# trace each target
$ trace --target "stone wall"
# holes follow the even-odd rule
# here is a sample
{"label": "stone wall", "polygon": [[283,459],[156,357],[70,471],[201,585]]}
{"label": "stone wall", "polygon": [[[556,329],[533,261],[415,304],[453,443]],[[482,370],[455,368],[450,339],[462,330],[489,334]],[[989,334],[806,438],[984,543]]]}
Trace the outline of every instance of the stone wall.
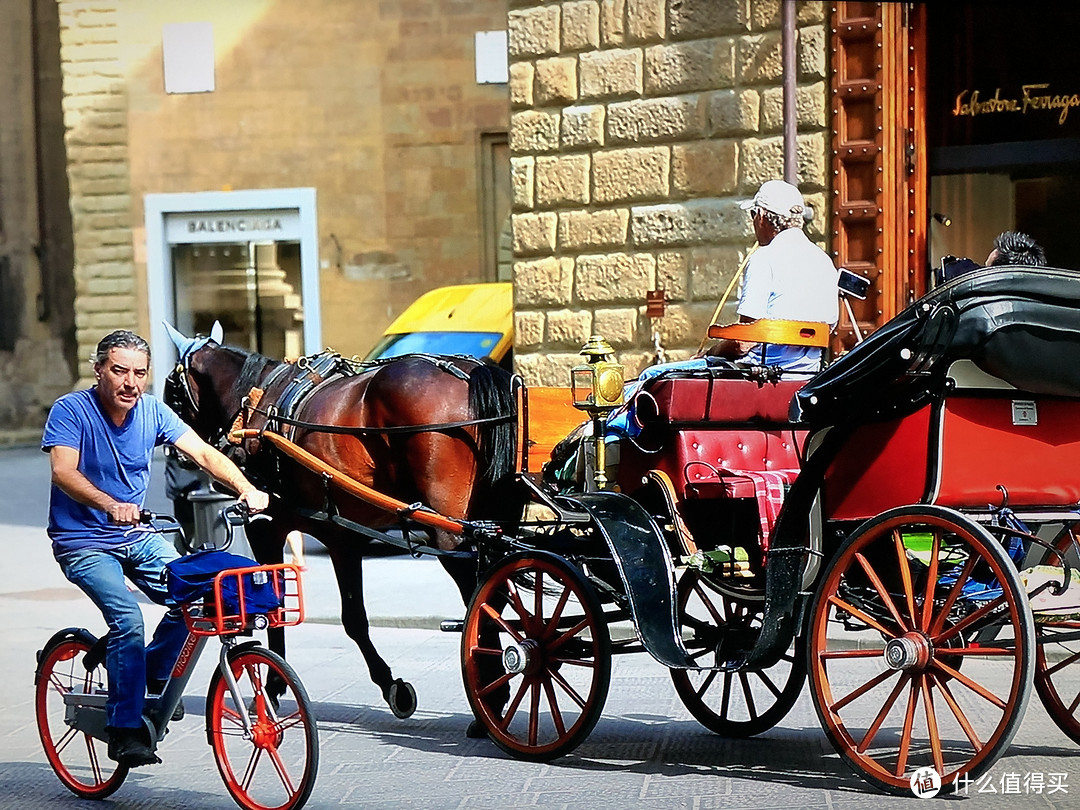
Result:
{"label": "stone wall", "polygon": [[128,163],[127,100],[120,57],[119,36],[119,0],[60,0],[61,56],[64,78],[64,108],[74,240],[76,309],[75,313],[79,385],[89,385],[92,379],[91,356],[102,335],[119,328],[140,329],[132,234],[131,201]]}
{"label": "stone wall", "polygon": [[52,46],[51,57],[56,57],[55,44],[45,29],[51,9],[37,0],[0,3],[0,148],[0,445],[36,441],[54,398],[70,389],[73,375],[56,314],[62,308],[49,298],[45,283],[53,259],[51,237],[65,228],[51,218],[50,201],[38,198],[43,189],[51,190],[56,165],[44,158],[54,144],[46,139],[56,133],[54,113],[59,109],[58,89],[50,83],[56,76],[54,63],[42,56]]}
{"label": "stone wall", "polygon": [[[581,361],[577,352],[590,334],[605,335],[632,376],[655,360],[654,329],[670,361],[696,352],[722,294],[754,240],[749,220],[738,206],[764,180],[783,176],[780,0],[519,0],[510,4],[509,32],[516,367],[530,384],[567,385],[569,368]],[[821,2],[797,3],[798,183],[815,211],[810,236],[824,242],[827,179],[826,12]],[[659,288],[665,290],[667,313],[654,323],[644,315],[645,292]],[[719,320],[733,320],[732,305]]]}

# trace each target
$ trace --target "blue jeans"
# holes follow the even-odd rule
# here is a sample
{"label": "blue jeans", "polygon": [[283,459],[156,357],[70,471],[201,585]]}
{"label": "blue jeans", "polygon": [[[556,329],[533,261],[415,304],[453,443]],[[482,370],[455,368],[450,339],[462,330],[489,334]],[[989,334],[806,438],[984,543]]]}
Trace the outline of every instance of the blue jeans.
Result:
{"label": "blue jeans", "polygon": [[59,555],[58,561],[65,576],[87,594],[102,613],[109,629],[105,663],[109,674],[109,690],[106,708],[108,726],[128,728],[141,727],[147,678],[167,680],[188,633],[179,609],[170,610],[160,621],[149,646],[144,649],[144,631],[143,616],[138,601],[125,584],[125,575],[155,603],[164,605],[166,597],[165,564],[179,556],[173,545],[159,534],[145,533],[133,542],[106,549],[82,549]]}

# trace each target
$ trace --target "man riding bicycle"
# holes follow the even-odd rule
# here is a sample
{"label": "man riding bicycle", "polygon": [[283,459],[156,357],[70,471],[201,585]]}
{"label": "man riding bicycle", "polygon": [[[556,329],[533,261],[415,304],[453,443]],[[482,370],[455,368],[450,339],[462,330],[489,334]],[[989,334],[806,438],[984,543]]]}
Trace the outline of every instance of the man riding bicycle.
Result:
{"label": "man riding bicycle", "polygon": [[160,693],[188,633],[179,610],[168,610],[156,629],[150,645],[144,649],[143,617],[138,602],[126,586],[125,575],[156,604],[166,603],[165,564],[180,556],[171,543],[156,533],[130,528],[137,526],[150,475],[153,447],[169,442],[193,459],[202,469],[232,489],[253,513],[267,508],[269,495],[256,489],[233,463],[204,441],[157,398],[143,393],[149,378],[150,348],[145,340],[131,331],[117,330],[102,339],[94,356],[95,386],[61,396],[51,408],[42,440],[42,450],[50,453],[52,476],[48,532],[56,559],[67,578],[86,593],[103,614],[109,630],[106,654],[109,688],[106,706],[110,758],[130,767],[160,763],[149,744],[142,718],[145,692]]}

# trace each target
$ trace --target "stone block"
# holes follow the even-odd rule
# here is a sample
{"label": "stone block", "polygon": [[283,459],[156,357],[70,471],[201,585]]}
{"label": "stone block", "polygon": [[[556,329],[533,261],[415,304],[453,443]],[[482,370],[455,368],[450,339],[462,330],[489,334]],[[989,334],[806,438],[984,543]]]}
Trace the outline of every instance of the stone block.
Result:
{"label": "stone block", "polygon": [[511,10],[508,15],[508,52],[510,59],[555,55],[560,51],[559,37],[560,33],[560,6],[555,3],[531,8]]}
{"label": "stone block", "polygon": [[703,140],[672,146],[672,190],[676,196],[695,197],[716,197],[734,194],[738,186],[738,146],[733,140]]}
{"label": "stone block", "polygon": [[781,5],[784,0],[750,0],[751,6],[751,29],[755,32],[768,29],[777,29],[781,27]]}
{"label": "stone block", "polygon": [[715,314],[718,301],[707,301],[695,302],[687,306],[686,313],[691,322],[690,331],[692,338],[692,344],[694,351],[700,346],[703,340],[706,346],[711,345],[714,341],[707,337],[708,327],[714,323],[728,324],[739,321],[736,311],[736,304],[734,294],[719,315]]}
{"label": "stone block", "polygon": [[683,202],[635,207],[631,209],[631,233],[633,245],[638,248],[688,246],[738,240],[745,240],[749,225],[745,212],[739,208],[737,200],[700,199]]}
{"label": "stone block", "polygon": [[752,89],[721,90],[709,95],[708,106],[708,132],[710,136],[722,136],[726,137],[756,133],[760,125],[760,97],[757,91]]}
{"label": "stone block", "polygon": [[572,103],[577,97],[577,57],[556,57],[554,58],[537,60],[535,67],[535,103],[539,106],[556,104],[561,105]]}
{"label": "stone block", "polygon": [[510,134],[510,142],[511,152],[516,154],[553,152],[557,150],[559,141],[560,114],[556,111],[524,110],[511,113]]}
{"label": "stone block", "polygon": [[666,0],[627,0],[626,16],[627,22],[626,42],[658,42],[664,39],[666,32]]}
{"label": "stone block", "polygon": [[614,103],[608,106],[606,127],[608,144],[637,144],[653,141],[690,140],[702,137],[705,131],[704,103],[699,95],[682,96]]}
{"label": "stone block", "polygon": [[534,102],[534,68],[532,62],[514,62],[509,65],[509,92],[511,108],[532,107]]}
{"label": "stone block", "polygon": [[512,205],[515,210],[531,210],[534,206],[535,170],[535,157],[511,157],[511,177]]}
{"label": "stone block", "polygon": [[515,307],[567,306],[570,302],[574,277],[572,263],[561,261],[553,257],[546,257],[540,259],[514,262],[514,284],[516,292]]}
{"label": "stone block", "polygon": [[586,154],[572,154],[537,158],[535,171],[536,177],[536,207],[548,207],[569,204],[588,204],[590,200],[589,180],[590,166],[590,156]]}
{"label": "stone block", "polygon": [[[817,129],[826,127],[826,87],[822,81],[808,86],[800,86],[796,88],[796,110],[797,128],[802,129]],[[765,88],[761,95],[761,131],[770,133],[783,131],[783,87]]]}
{"label": "stone block", "polygon": [[585,147],[595,147],[604,145],[604,130],[605,108],[601,105],[580,106],[566,107],[562,110],[560,143],[563,150]]}
{"label": "stone block", "polygon": [[659,333],[661,345],[665,347],[695,347],[706,333],[696,328],[692,314],[692,306],[685,304],[675,304],[669,306],[663,318],[657,320],[655,324],[655,330]]}
{"label": "stone block", "polygon": [[669,5],[668,14],[668,30],[670,40],[682,40],[697,39],[720,35],[744,33],[750,29],[750,0],[680,0]]}
{"label": "stone block", "polygon": [[514,345],[515,351],[523,349],[535,349],[541,345],[544,339],[545,319],[545,313],[541,311],[514,311]]}
{"label": "stone block", "polygon": [[593,315],[590,310],[577,310],[564,309],[548,311],[545,340],[545,348],[551,347],[572,349],[581,347],[588,339],[592,332]]}
{"label": "stone block", "polygon": [[515,256],[547,255],[554,254],[557,223],[557,215],[553,212],[542,212],[538,213],[518,213],[512,215],[513,252]]}
{"label": "stone block", "polygon": [[670,189],[670,149],[662,146],[622,149],[596,152],[593,157],[593,183],[595,202],[602,204],[621,202],[666,199]]}
{"label": "stone block", "polygon": [[805,227],[808,236],[814,241],[821,243],[826,241],[827,237],[829,212],[825,192],[817,192],[815,193],[804,193],[804,200],[813,213],[813,218]]}
{"label": "stone block", "polygon": [[598,48],[600,44],[600,4],[595,0],[581,0],[562,4],[561,48],[563,53]]}
{"label": "stone block", "polygon": [[[695,301],[709,301],[715,306],[720,300],[727,289],[732,278],[739,270],[747,252],[746,248],[733,246],[705,246],[692,249],[689,262],[690,270],[691,299]],[[748,217],[746,217],[748,224],[745,245],[753,244],[753,236]],[[733,290],[730,300],[735,301],[737,290]]]}
{"label": "stone block", "polygon": [[624,368],[625,378],[628,380],[636,378],[644,369],[655,363],[655,356],[651,351],[639,350],[628,350],[617,352],[616,359]]}
{"label": "stone block", "polygon": [[603,209],[559,212],[557,248],[561,251],[578,252],[600,248],[620,248],[625,246],[628,238],[629,209]]}
{"label": "stone block", "polygon": [[135,279],[131,276],[123,278],[99,278],[86,280],[85,284],[79,285],[79,295],[102,296],[110,297],[122,295],[133,296],[136,291]]}
{"label": "stone block", "polygon": [[514,359],[515,371],[521,375],[528,386],[543,386],[568,387],[570,378],[570,369],[581,363],[582,357],[575,352],[546,352],[516,354]]}
{"label": "stone block", "polygon": [[128,295],[90,296],[89,295],[77,297],[75,304],[75,310],[77,314],[84,314],[108,312],[113,313],[123,313],[136,311],[136,299],[133,293]]}
{"label": "stone block", "polygon": [[812,190],[824,190],[828,184],[828,177],[826,160],[827,152],[826,136],[824,132],[798,134],[796,141],[796,156],[798,169],[799,187],[805,193]]}
{"label": "stone block", "polygon": [[750,84],[767,83],[778,83],[782,76],[782,52],[780,31],[750,35],[739,39],[736,48],[736,75],[739,81]]}
{"label": "stone block", "polygon": [[593,317],[592,334],[602,335],[614,348],[632,347],[636,343],[639,336],[638,322],[639,312],[636,307],[622,307],[618,308],[597,309]]}
{"label": "stone block", "polygon": [[657,289],[663,289],[668,303],[687,299],[689,286],[689,263],[685,251],[661,251],[656,254],[656,279]]}
{"label": "stone block", "polygon": [[585,99],[602,99],[638,95],[643,91],[643,55],[641,49],[614,49],[584,53],[579,56],[580,98]]}
{"label": "stone block", "polygon": [[735,45],[731,38],[715,38],[711,39],[651,46],[645,50],[644,73],[644,90],[647,95],[668,95],[698,91],[706,91],[733,86]]}
{"label": "stone block", "polygon": [[797,62],[798,74],[801,80],[814,79],[825,79],[828,48],[828,38],[825,27],[821,25],[799,28],[797,40]]}
{"label": "stone block", "polygon": [[576,300],[586,303],[626,303],[637,305],[644,301],[646,291],[654,288],[655,274],[655,257],[648,253],[612,253],[580,256],[576,259],[574,287]]}
{"label": "stone block", "polygon": [[601,0],[600,17],[600,34],[602,46],[607,47],[619,46],[624,43],[626,36],[626,29],[625,20],[627,0]]}
{"label": "stone block", "polygon": [[821,0],[798,0],[797,4],[796,21],[798,25],[804,25],[814,23],[822,23],[826,21],[826,4]]}
{"label": "stone block", "polygon": [[745,194],[753,194],[764,180],[783,178],[783,137],[772,137],[764,139],[748,139],[742,142],[740,156],[740,186]]}

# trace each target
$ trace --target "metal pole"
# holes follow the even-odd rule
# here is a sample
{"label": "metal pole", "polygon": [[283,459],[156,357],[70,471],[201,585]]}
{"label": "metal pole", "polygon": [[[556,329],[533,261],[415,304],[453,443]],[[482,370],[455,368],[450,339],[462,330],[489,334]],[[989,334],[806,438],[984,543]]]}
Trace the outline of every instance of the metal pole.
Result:
{"label": "metal pole", "polygon": [[797,68],[796,57],[796,0],[783,0],[781,5],[783,97],[784,178],[787,182],[797,185],[797,122],[796,99]]}

